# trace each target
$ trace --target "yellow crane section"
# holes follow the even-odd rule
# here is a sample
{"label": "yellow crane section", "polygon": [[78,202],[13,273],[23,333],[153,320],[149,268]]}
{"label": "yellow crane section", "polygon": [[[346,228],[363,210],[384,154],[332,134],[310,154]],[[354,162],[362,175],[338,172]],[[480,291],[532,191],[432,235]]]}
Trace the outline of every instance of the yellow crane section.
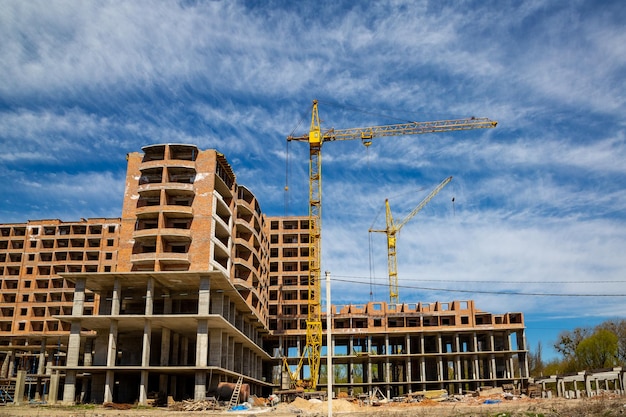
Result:
{"label": "yellow crane section", "polygon": [[396,249],[397,235],[403,226],[409,221],[428,204],[432,198],[440,192],[452,179],[452,176],[445,179],[399,223],[394,223],[388,198],[385,200],[386,212],[386,229],[382,230],[378,230],[370,229],[369,232],[378,232],[385,233],[387,238],[388,260],[388,270],[390,299],[390,304],[399,304],[398,276],[397,267]]}
{"label": "yellow crane section", "polygon": [[[309,133],[301,136],[288,136],[286,140],[291,141],[308,142],[310,151],[309,166],[309,234],[308,309],[306,327],[306,346],[303,353],[302,358],[307,357],[309,366],[311,380],[310,385],[312,389],[316,389],[320,365],[322,341],[320,269],[321,261],[321,208],[322,196],[321,173],[321,150],[323,143],[331,141],[361,139],[365,146],[371,145],[371,140],[376,137],[394,136],[490,128],[495,128],[498,123],[487,118],[473,118],[424,122],[416,122],[379,126],[336,130],[332,128],[322,133],[318,110],[318,101],[314,99],[313,103]],[[302,359],[293,374],[299,375],[303,363]]]}

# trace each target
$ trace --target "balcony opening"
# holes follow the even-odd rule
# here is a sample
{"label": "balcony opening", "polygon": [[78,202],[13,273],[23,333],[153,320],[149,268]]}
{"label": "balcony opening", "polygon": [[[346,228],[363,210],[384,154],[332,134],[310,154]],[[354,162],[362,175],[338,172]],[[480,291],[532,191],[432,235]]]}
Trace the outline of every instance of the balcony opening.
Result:
{"label": "balcony opening", "polygon": [[141,175],[139,182],[140,185],[147,184],[158,184],[162,182],[163,174],[163,167],[157,167],[155,168],[151,168],[142,170]]}
{"label": "balcony opening", "polygon": [[142,162],[146,162],[153,161],[164,160],[165,156],[165,145],[159,146],[151,146],[143,148],[144,154]]}
{"label": "balcony opening", "polygon": [[198,153],[198,149],[194,146],[184,145],[169,145],[170,157],[171,160],[178,160],[195,161],[197,157]]}

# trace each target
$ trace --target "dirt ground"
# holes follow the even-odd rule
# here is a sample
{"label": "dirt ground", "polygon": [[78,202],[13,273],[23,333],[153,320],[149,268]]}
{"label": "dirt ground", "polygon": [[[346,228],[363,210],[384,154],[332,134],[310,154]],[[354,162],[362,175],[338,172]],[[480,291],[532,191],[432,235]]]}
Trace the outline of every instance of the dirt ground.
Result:
{"label": "dirt ground", "polygon": [[[341,399],[333,399],[333,416],[380,417],[407,417],[411,416],[438,417],[580,417],[602,416],[606,417],[621,416],[626,417],[626,397],[603,396],[576,400],[556,399],[540,399],[520,398],[508,400],[477,398],[469,398],[458,401],[447,401],[439,402],[427,400],[417,403],[391,403],[378,406],[365,406]],[[256,416],[262,414],[268,417],[320,417],[328,414],[328,402],[297,400],[291,403],[282,403],[274,407],[254,407],[244,411],[175,411],[171,408],[127,406],[122,409],[92,405],[80,405],[69,407],[31,404],[18,406],[10,405],[0,406],[0,417],[165,417],[234,416]]]}

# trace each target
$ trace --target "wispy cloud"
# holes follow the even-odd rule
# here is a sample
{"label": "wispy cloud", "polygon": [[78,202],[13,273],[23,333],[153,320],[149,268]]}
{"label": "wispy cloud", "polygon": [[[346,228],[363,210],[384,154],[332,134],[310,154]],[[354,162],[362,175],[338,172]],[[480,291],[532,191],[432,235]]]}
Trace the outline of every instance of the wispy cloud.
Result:
{"label": "wispy cloud", "polygon": [[[401,1],[363,2],[336,1],[306,2],[132,2],[12,1],[0,4],[0,174],[0,214],[4,223],[39,218],[115,217],[120,215],[126,154],[151,143],[180,142],[221,150],[231,163],[239,181],[250,188],[269,215],[307,214],[309,149],[307,143],[286,143],[287,134],[307,132],[312,98],[319,99],[323,128],[340,128],[477,116],[498,120],[497,129],[378,139],[367,149],[357,141],[326,144],[323,149],[323,266],[338,276],[357,277],[361,282],[343,293],[367,302],[372,290],[378,299],[386,299],[386,260],[383,236],[377,236],[371,257],[368,230],[386,197],[395,197],[393,208],[400,218],[447,175],[455,178],[402,232],[399,253],[399,276],[408,287],[422,279],[440,280],[404,290],[401,298],[426,301],[475,298],[479,308],[492,311],[523,310],[531,320],[543,312],[564,321],[574,309],[598,319],[624,313],[622,299],[609,298],[600,304],[587,298],[547,298],[484,293],[483,288],[494,288],[501,292],[620,292],[619,283],[590,286],[589,281],[618,281],[626,268],[621,258],[625,240],[625,111],[626,10],[620,1],[603,2],[602,7],[589,0],[562,2],[528,1],[516,4],[469,1],[451,4]],[[562,285],[542,284],[549,281],[568,281]]]}

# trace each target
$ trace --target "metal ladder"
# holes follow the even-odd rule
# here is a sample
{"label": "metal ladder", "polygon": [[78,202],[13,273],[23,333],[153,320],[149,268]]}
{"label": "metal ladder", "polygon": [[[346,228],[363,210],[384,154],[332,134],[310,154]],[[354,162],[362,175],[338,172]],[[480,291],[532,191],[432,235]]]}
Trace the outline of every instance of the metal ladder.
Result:
{"label": "metal ladder", "polygon": [[4,406],[7,402],[7,399],[9,402],[13,402],[13,398],[12,397],[8,391],[2,388],[0,388],[0,404],[1,402]]}
{"label": "metal ladder", "polygon": [[243,376],[239,376],[238,380],[232,394],[228,407],[229,410],[233,408],[234,406],[238,404],[239,396],[243,382]]}

